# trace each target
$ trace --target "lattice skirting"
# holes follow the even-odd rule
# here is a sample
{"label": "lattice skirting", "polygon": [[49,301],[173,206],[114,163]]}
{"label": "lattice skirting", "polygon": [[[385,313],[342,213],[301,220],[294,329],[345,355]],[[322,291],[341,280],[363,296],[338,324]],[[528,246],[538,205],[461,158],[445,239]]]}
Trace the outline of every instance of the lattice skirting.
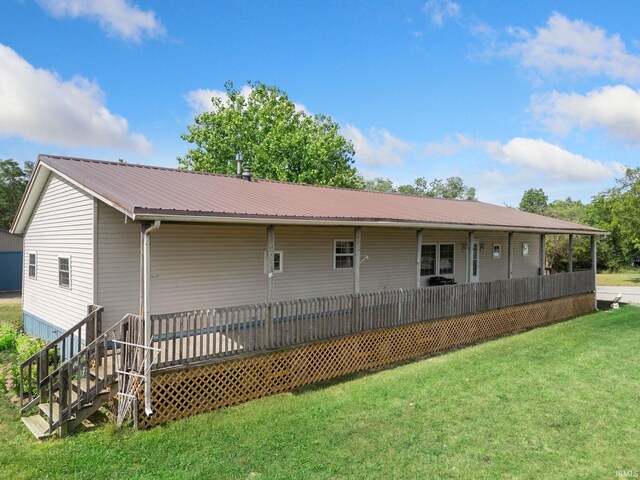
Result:
{"label": "lattice skirting", "polygon": [[[571,318],[594,310],[594,293],[517,306],[423,323],[371,331],[287,349],[171,371],[157,372],[152,375],[152,406],[155,414],[148,419],[140,408],[138,425],[143,428],[152,427],[169,421],[228,406],[352,373],[392,364],[447,350],[505,334]],[[140,400],[142,406],[142,392],[139,392]]]}

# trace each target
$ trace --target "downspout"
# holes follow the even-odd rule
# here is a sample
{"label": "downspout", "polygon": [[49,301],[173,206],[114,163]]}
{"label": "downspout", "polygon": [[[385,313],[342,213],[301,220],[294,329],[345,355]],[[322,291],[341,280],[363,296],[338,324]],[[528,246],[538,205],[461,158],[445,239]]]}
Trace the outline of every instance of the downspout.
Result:
{"label": "downspout", "polygon": [[161,224],[161,220],[155,220],[152,225],[143,231],[143,292],[143,306],[142,310],[144,321],[144,331],[145,359],[144,363],[145,367],[145,383],[144,400],[145,414],[150,417],[153,412],[151,405],[151,351],[150,349],[151,345],[150,292],[149,286],[150,282],[150,233],[159,229]]}

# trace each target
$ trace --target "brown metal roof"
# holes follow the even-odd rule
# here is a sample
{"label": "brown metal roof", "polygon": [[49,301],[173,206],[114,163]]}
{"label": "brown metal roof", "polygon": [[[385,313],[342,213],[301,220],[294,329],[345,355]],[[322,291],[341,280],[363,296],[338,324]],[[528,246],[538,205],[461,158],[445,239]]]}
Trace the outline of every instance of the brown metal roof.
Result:
{"label": "brown metal roof", "polygon": [[276,223],[288,220],[316,223],[390,224],[438,226],[451,228],[457,226],[495,227],[501,230],[528,231],[533,230],[583,233],[607,233],[591,227],[519,211],[515,209],[474,201],[446,200],[327,187],[302,185],[256,179],[249,181],[230,176],[201,173],[175,169],[64,157],[40,155],[39,162],[136,219],[160,218],[187,221],[201,221],[241,219],[258,221],[271,220]]}

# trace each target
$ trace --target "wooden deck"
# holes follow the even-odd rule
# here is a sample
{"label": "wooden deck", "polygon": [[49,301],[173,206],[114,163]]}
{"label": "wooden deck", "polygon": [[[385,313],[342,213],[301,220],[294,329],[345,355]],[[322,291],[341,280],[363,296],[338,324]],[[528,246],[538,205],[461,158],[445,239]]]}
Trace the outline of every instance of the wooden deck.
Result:
{"label": "wooden deck", "polygon": [[595,279],[592,271],[580,272],[477,283],[450,285],[417,289],[387,291],[315,298],[182,312],[152,316],[152,346],[161,350],[153,369],[161,369],[260,352],[373,330],[470,314],[586,293],[595,292]]}

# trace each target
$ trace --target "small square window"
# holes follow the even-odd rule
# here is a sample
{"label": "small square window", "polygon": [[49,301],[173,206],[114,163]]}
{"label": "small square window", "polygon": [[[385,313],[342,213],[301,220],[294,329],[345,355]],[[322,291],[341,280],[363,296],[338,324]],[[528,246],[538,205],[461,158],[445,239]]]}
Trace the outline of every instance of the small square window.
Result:
{"label": "small square window", "polygon": [[63,287],[70,287],[70,257],[58,257],[59,285]]}
{"label": "small square window", "polygon": [[501,245],[499,244],[493,244],[493,248],[492,253],[493,258],[501,258]]}
{"label": "small square window", "polygon": [[36,278],[36,254],[34,253],[29,253],[28,258],[28,274],[29,278]]}
{"label": "small square window", "polygon": [[[274,251],[273,273],[283,273],[283,251]],[[268,256],[267,251],[264,251],[264,274],[268,273]]]}
{"label": "small square window", "polygon": [[353,268],[354,264],[354,241],[348,240],[334,240],[334,269]]}
{"label": "small square window", "polygon": [[529,250],[530,244],[528,243],[523,243],[522,246],[522,255],[525,256],[529,256]]}

